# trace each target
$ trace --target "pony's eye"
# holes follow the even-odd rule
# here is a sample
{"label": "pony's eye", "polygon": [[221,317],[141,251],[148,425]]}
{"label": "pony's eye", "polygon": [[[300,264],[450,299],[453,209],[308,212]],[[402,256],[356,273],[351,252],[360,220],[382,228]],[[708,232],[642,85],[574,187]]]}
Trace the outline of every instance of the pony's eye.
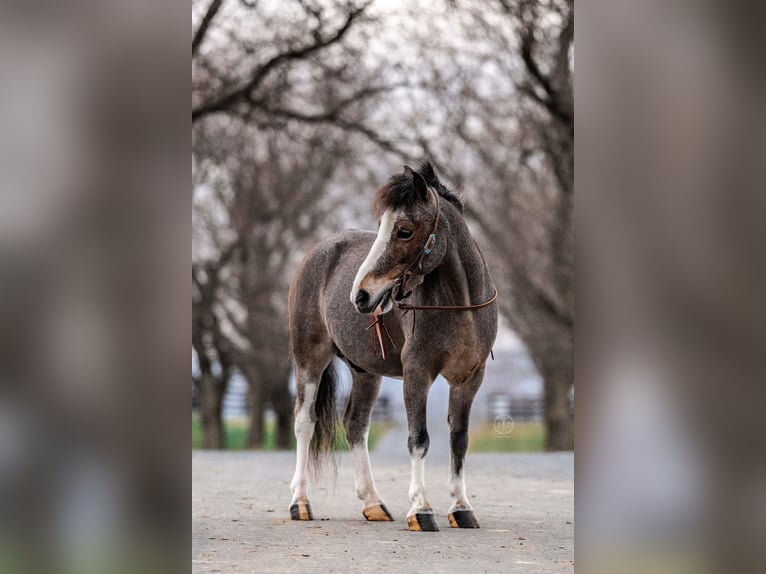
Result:
{"label": "pony's eye", "polygon": [[403,240],[407,240],[413,237],[413,232],[407,229],[403,228],[399,228],[397,231],[397,239]]}

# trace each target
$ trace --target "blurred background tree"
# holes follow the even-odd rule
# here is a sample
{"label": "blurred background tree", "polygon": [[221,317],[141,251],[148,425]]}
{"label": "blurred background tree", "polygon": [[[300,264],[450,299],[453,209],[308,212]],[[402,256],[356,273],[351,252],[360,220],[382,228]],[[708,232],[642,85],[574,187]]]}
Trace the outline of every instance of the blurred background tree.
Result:
{"label": "blurred background tree", "polygon": [[571,449],[573,441],[569,396],[573,385],[573,96],[573,2],[527,0],[404,2],[206,0],[193,3],[192,86],[193,257],[193,351],[197,358],[196,384],[209,447],[221,436],[221,401],[232,367],[241,372],[250,385],[251,424],[248,444],[258,448],[263,442],[265,408],[272,407],[277,419],[277,445],[287,448],[292,435],[286,309],[286,295],[292,270],[308,247],[337,228],[374,226],[367,210],[372,191],[404,163],[429,157],[446,179],[466,195],[469,218],[482,243],[500,293],[500,314],[525,344],[544,381],[547,448]]}

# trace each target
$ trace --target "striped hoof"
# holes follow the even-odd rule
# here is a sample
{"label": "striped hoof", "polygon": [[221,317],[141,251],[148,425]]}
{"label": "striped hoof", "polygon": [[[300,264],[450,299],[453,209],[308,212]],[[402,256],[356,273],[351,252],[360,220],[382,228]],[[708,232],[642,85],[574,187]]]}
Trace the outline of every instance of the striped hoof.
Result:
{"label": "striped hoof", "polygon": [[310,504],[306,501],[300,501],[293,503],[290,507],[290,514],[292,520],[297,520],[306,521],[314,519],[311,509]]}
{"label": "striped hoof", "polygon": [[374,505],[364,509],[362,512],[365,518],[369,521],[392,521],[394,520],[392,516],[384,504],[380,503],[381,504]]}
{"label": "striped hoof", "polygon": [[410,531],[429,531],[434,532],[439,530],[433,513],[418,513],[407,517],[408,527]]}
{"label": "striped hoof", "polygon": [[479,524],[472,510],[456,510],[449,514],[448,517],[450,524],[452,528],[480,528]]}

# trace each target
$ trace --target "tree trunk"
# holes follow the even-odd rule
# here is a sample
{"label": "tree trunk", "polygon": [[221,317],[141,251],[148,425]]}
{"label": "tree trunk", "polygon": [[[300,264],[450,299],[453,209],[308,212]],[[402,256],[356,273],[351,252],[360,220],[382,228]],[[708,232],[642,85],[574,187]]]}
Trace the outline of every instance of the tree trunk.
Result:
{"label": "tree trunk", "polygon": [[264,410],[263,387],[257,377],[253,377],[249,371],[248,376],[250,392],[250,424],[248,436],[248,447],[255,449],[263,448],[264,444]]}
{"label": "tree trunk", "polygon": [[203,446],[207,449],[225,449],[224,430],[222,418],[222,405],[225,388],[225,385],[220,383],[212,374],[203,374],[200,378],[198,389],[200,405],[201,420],[203,428]]}
{"label": "tree trunk", "polygon": [[270,401],[276,415],[276,447],[279,449],[290,449],[292,445],[293,429],[293,405],[292,398],[289,391],[289,369],[285,369],[284,372],[275,373],[275,379],[271,382],[275,385],[272,390]]}
{"label": "tree trunk", "polygon": [[566,372],[566,369],[560,369],[557,373],[548,375],[545,381],[545,404],[544,409],[546,429],[545,449],[551,451],[572,450],[574,446],[573,425],[573,418],[570,413],[569,404],[569,393],[571,378],[571,373]]}
{"label": "tree trunk", "polygon": [[531,350],[538,370],[543,378],[544,386],[544,394],[545,448],[549,451],[573,450],[574,446],[574,434],[573,417],[570,410],[569,394],[573,384],[573,352],[571,331],[562,331],[557,333],[550,333],[548,337]]}

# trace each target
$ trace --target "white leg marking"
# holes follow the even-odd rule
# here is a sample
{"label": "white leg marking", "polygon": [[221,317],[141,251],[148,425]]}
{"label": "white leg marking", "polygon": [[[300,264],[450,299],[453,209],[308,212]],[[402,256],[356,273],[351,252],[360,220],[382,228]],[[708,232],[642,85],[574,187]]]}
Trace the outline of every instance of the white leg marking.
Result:
{"label": "white leg marking", "polygon": [[367,508],[382,502],[375,485],[370,463],[368,447],[368,430],[364,434],[363,443],[352,448],[350,452],[355,474],[355,486],[357,497],[363,501],[363,507]]}
{"label": "white leg marking", "polygon": [[295,474],[291,482],[291,490],[293,494],[293,500],[291,504],[299,500],[305,500],[307,497],[307,483],[309,452],[309,446],[314,430],[315,423],[311,419],[311,409],[313,405],[317,388],[317,384],[305,384],[304,400],[298,413],[295,419],[295,431],[297,446],[296,451],[297,455],[296,460]]}
{"label": "white leg marking", "polygon": [[472,508],[466,496],[464,473],[462,468],[458,475],[452,474],[449,482],[450,492],[452,499],[452,504],[449,510],[449,514],[456,510],[468,510]]}
{"label": "white leg marking", "polygon": [[425,510],[431,510],[430,504],[427,502],[425,494],[425,450],[422,448],[415,448],[411,456],[411,480],[409,488],[409,498],[412,506],[407,515],[410,516]]}
{"label": "white leg marking", "polygon": [[391,237],[396,218],[396,214],[390,210],[386,210],[381,219],[378,234],[374,242],[368,255],[360,267],[354,281],[350,297],[352,303],[354,303],[362,281],[365,277],[374,267],[378,260],[386,250]]}

